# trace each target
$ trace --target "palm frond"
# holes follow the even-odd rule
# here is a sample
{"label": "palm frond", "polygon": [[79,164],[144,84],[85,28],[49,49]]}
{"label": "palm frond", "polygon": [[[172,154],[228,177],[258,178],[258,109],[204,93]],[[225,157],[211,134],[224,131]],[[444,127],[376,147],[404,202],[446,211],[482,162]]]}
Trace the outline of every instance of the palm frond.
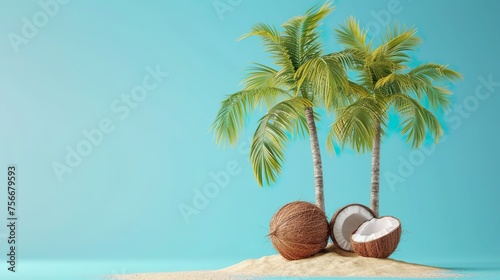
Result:
{"label": "palm frond", "polygon": [[255,177],[259,185],[261,186],[275,182],[282,169],[282,165],[284,161],[284,150],[290,136],[296,134],[305,134],[307,131],[307,121],[305,117],[305,108],[313,105],[309,100],[301,97],[293,97],[277,104],[260,120],[259,125],[254,135],[251,147],[250,155]]}
{"label": "palm frond", "polygon": [[279,87],[280,83],[277,79],[277,75],[278,71],[268,66],[256,63],[249,70],[246,76],[242,81],[245,90],[250,90],[263,88],[274,87]]}
{"label": "palm frond", "polygon": [[349,51],[338,52],[316,58],[312,58],[305,62],[297,71],[295,75],[297,82],[297,87],[302,88],[305,84],[306,90],[312,91],[316,97],[324,103],[327,108],[334,107],[338,107],[343,105],[342,99],[347,98],[353,98],[349,94],[349,84],[345,65],[355,64],[354,59]]}
{"label": "palm frond", "polygon": [[445,111],[449,110],[451,103],[450,97],[452,93],[451,91],[446,88],[438,86],[430,86],[425,92],[430,105],[432,109],[437,110],[437,109],[441,109]]}
{"label": "palm frond", "polygon": [[326,2],[323,6],[316,6],[308,10],[305,15],[295,17],[283,24],[284,32],[282,36],[284,45],[288,51],[293,65],[297,70],[306,60],[319,56],[322,52],[321,45],[318,39],[320,36],[318,29],[320,22],[334,10],[330,2]]}
{"label": "palm frond", "polygon": [[389,27],[383,42],[373,53],[375,60],[387,59],[394,63],[394,66],[398,68],[393,70],[402,69],[398,67],[404,67],[402,63],[406,63],[409,61],[410,57],[407,52],[412,51],[421,43],[421,39],[416,36],[417,30],[416,28],[409,28],[404,25],[401,26],[395,23],[393,27]]}
{"label": "palm frond", "polygon": [[242,36],[237,40],[242,40],[249,37],[254,36],[261,38],[267,51],[271,53],[272,57],[275,61],[276,65],[282,66],[286,72],[294,73],[294,67],[290,56],[286,47],[284,46],[283,39],[280,33],[274,26],[262,23],[259,23],[254,26],[250,32]]}
{"label": "palm frond", "polygon": [[323,56],[326,58],[331,59],[336,61],[346,69],[357,69],[357,67],[362,66],[364,62],[362,59],[362,55],[358,51],[351,49],[347,49],[325,55]]}
{"label": "palm frond", "polygon": [[337,119],[331,128],[327,138],[327,147],[329,151],[333,151],[335,138],[343,146],[347,144],[352,147],[358,152],[363,152],[372,148],[372,144],[377,126],[386,121],[386,116],[385,112],[386,104],[383,99],[373,95],[370,95],[359,99],[349,106],[339,112]]}
{"label": "palm frond", "polygon": [[214,132],[214,139],[219,146],[233,145],[236,143],[240,131],[244,125],[246,116],[256,108],[260,103],[264,102],[268,104],[271,104],[280,97],[288,95],[288,92],[280,88],[258,88],[260,89],[244,90],[230,95],[221,103],[221,107],[218,112],[215,120],[211,128]]}
{"label": "palm frond", "polygon": [[435,63],[425,63],[427,64],[422,64],[412,69],[409,73],[412,76],[424,76],[429,78],[435,81],[454,81],[462,79],[462,75],[455,71],[450,69],[448,65],[443,65]]}
{"label": "palm frond", "polygon": [[349,95],[351,95],[355,98],[358,99],[363,97],[367,97],[370,95],[370,91],[361,85],[358,84],[350,80],[348,81],[349,85],[348,87],[349,91]]}
{"label": "palm frond", "polygon": [[450,98],[451,92],[447,89],[441,86],[436,86],[435,83],[450,82],[462,79],[462,75],[455,71],[450,69],[447,65],[442,65],[434,63],[426,63],[413,68],[408,74],[411,80],[420,82],[420,86],[413,85],[413,89],[420,97],[424,92],[432,108],[435,109],[441,108],[447,110],[451,104]]}
{"label": "palm frond", "polygon": [[414,93],[419,100],[425,96],[434,110],[440,108],[447,110],[450,105],[449,95],[452,93],[444,87],[436,86],[435,82],[453,81],[461,78],[460,74],[450,69],[446,66],[433,63],[429,63],[418,66],[406,73],[392,73],[379,80],[375,86],[378,90],[383,87],[396,93]]}
{"label": "palm frond", "polygon": [[336,29],[337,36],[338,38],[338,42],[346,47],[346,48],[356,50],[360,55],[363,54],[367,56],[369,52],[370,54],[371,42],[367,42],[367,30],[361,28],[359,22],[353,17],[349,17],[345,24],[341,25],[339,29]]}
{"label": "palm frond", "polygon": [[396,94],[391,96],[392,104],[393,102],[395,108],[402,117],[402,134],[407,135],[407,142],[411,142],[412,148],[417,148],[422,145],[426,137],[426,133],[429,132],[436,142],[438,141],[443,134],[442,128],[437,118],[428,110],[424,107],[416,100],[404,94]]}

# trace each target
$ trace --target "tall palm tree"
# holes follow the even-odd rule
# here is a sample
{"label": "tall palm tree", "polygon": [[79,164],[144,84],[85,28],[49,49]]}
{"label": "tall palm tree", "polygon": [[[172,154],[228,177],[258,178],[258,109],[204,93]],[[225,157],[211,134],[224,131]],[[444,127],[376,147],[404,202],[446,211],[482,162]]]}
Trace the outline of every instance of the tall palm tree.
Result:
{"label": "tall palm tree", "polygon": [[[324,211],[323,176],[322,163],[316,125],[319,116],[315,112],[315,108],[322,104],[344,104],[352,98],[341,96],[346,95],[348,87],[345,63],[352,57],[348,52],[333,53],[324,55],[318,30],[321,21],[334,10],[329,1],[325,5],[308,10],[305,15],[292,18],[283,24],[281,33],[273,26],[261,23],[255,25],[249,33],[244,35],[241,39],[253,36],[259,37],[274,60],[275,68],[256,63],[243,81],[244,86],[243,90],[230,95],[224,100],[213,124],[214,137],[218,145],[235,144],[244,125],[246,116],[260,105],[265,104],[269,111],[261,118],[253,137],[250,154],[250,158],[257,183],[261,186],[275,182],[281,172],[286,144],[292,136],[309,134],[313,160],[316,201],[317,206]],[[312,80],[308,76],[309,71],[321,72]]]}
{"label": "tall palm tree", "polygon": [[380,145],[390,113],[395,112],[401,116],[401,132],[411,144],[413,148],[419,148],[430,133],[437,143],[443,133],[442,128],[437,118],[430,110],[448,110],[450,103],[449,97],[451,92],[441,85],[461,78],[460,74],[448,68],[448,66],[434,63],[425,63],[412,68],[408,66],[411,62],[411,57],[408,53],[416,48],[421,41],[416,35],[417,29],[395,25],[389,29],[377,47],[373,47],[373,42],[367,40],[367,30],[361,29],[358,22],[353,18],[349,18],[346,24],[341,26],[337,31],[339,42],[354,54],[356,60],[353,69],[357,71],[358,77],[357,82],[365,94],[355,102],[341,109],[328,137],[328,148],[332,149],[335,136],[344,144],[348,144],[360,152],[372,149],[371,208],[378,216],[379,208],[380,161]]}

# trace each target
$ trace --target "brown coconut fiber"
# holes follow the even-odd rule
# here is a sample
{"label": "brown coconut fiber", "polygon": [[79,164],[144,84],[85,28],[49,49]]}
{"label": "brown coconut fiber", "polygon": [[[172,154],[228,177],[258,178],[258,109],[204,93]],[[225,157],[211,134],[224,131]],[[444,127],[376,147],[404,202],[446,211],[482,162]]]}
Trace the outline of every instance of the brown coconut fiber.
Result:
{"label": "brown coconut fiber", "polygon": [[357,242],[353,241],[351,236],[351,242],[354,252],[359,255],[364,257],[379,258],[386,258],[390,256],[396,249],[400,241],[402,231],[401,222],[397,219],[391,216],[399,222],[399,226],[395,229],[386,235],[374,240],[366,242]]}
{"label": "brown coconut fiber", "polygon": [[283,257],[289,260],[297,260],[307,258],[317,253],[326,247],[328,240],[329,227],[325,213],[315,205],[308,202],[300,201],[287,204],[278,210],[272,218],[270,224],[270,231],[269,236],[274,247]]}

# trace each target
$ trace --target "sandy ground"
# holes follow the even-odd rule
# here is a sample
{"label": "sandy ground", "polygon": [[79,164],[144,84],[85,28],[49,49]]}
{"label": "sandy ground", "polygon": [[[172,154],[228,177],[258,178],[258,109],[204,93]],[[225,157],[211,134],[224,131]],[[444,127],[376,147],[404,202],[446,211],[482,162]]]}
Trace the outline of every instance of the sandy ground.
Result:
{"label": "sandy ground", "polygon": [[250,259],[229,267],[220,270],[214,271],[180,272],[176,273],[150,273],[123,275],[113,275],[109,279],[126,280],[227,280],[236,280],[257,279],[261,277],[277,276],[282,277],[378,277],[405,278],[425,278],[448,277],[456,277],[456,274],[451,274],[449,271],[437,268],[407,263],[390,259],[384,259],[364,258],[351,253],[347,253],[337,249],[330,245],[329,247],[316,256],[307,259],[295,261],[288,261],[279,255],[266,256],[259,259]]}

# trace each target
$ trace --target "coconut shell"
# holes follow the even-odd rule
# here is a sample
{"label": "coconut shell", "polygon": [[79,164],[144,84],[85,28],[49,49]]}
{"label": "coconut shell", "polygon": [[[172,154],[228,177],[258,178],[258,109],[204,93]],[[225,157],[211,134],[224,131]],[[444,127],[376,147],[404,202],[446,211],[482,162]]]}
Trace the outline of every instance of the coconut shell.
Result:
{"label": "coconut shell", "polygon": [[[333,230],[335,222],[336,222],[338,215],[348,207],[354,206],[358,206],[363,208],[367,210],[368,212],[372,214],[373,217],[376,217],[375,212],[374,214],[373,210],[366,206],[361,204],[353,203],[355,204],[350,204],[343,207],[336,211],[329,223],[329,234],[335,246],[342,250],[350,252],[354,251],[352,250],[347,250],[338,246],[338,242],[335,238]],[[356,231],[357,228],[352,231]]]}
{"label": "coconut shell", "polygon": [[[397,219],[391,216],[388,216],[395,219],[399,222],[399,226],[393,230],[389,233],[377,239],[371,241],[365,242],[354,242],[351,236],[351,243],[353,247],[353,251],[357,254],[364,257],[379,258],[386,258],[390,256],[396,249],[400,241],[402,231],[401,222]],[[355,234],[356,232],[352,233]]]}
{"label": "coconut shell", "polygon": [[274,247],[283,257],[289,260],[295,260],[307,258],[317,253],[326,247],[328,240],[328,222],[325,213],[315,205],[308,202],[300,201],[287,204],[278,210],[272,218],[270,224],[270,231],[269,236]]}

